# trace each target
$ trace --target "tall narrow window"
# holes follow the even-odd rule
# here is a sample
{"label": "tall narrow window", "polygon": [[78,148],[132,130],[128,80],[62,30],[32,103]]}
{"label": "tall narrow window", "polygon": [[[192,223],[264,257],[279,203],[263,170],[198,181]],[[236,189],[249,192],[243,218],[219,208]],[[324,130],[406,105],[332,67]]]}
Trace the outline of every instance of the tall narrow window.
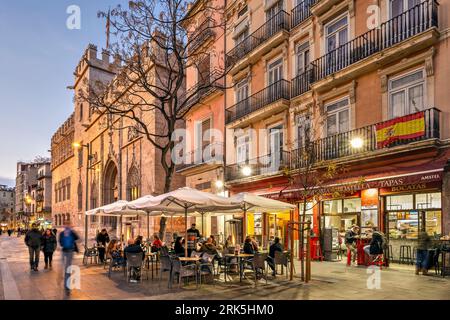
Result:
{"label": "tall narrow window", "polygon": [[235,98],[236,96],[236,117],[238,118],[248,113],[248,103],[249,101],[247,100],[249,93],[249,85],[247,79],[245,79],[237,84],[236,87]]}
{"label": "tall narrow window", "polygon": [[300,75],[307,71],[309,67],[310,59],[310,54],[309,43],[307,42],[298,46],[296,52],[297,76],[298,75]]}
{"label": "tall narrow window", "polygon": [[77,195],[78,211],[81,212],[83,208],[83,195],[82,184],[80,181],[77,188]]}
{"label": "tall narrow window", "polygon": [[389,115],[390,119],[421,111],[424,109],[425,91],[425,86],[424,71],[420,70],[414,72],[389,81]]}
{"label": "tall narrow window", "polygon": [[207,87],[210,83],[210,54],[207,54],[201,61],[197,68],[198,70],[198,82],[199,86],[203,87]]}
{"label": "tall narrow window", "polygon": [[349,109],[348,98],[345,99],[326,106],[327,115],[326,124],[326,130],[327,136],[331,136],[340,133],[345,132],[349,130]]}
{"label": "tall narrow window", "polygon": [[237,160],[236,158],[237,163],[244,163],[248,161],[249,160],[250,144],[250,140],[249,135],[245,135],[243,136],[237,137],[237,147],[236,154]]}
{"label": "tall narrow window", "polygon": [[268,69],[268,82],[269,86],[275,83],[283,78],[283,62],[282,58],[281,58],[269,64]]}

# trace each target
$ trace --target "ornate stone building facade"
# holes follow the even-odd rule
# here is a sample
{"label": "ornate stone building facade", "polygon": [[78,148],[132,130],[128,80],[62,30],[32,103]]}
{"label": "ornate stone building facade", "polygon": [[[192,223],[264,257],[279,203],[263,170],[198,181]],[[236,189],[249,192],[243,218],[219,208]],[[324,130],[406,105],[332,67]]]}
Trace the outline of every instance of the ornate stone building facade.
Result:
{"label": "ornate stone building facade", "polygon": [[[53,200],[54,216],[58,217],[59,226],[63,224],[65,219],[70,219],[80,234],[84,236],[85,211],[122,199],[133,200],[145,194],[157,195],[164,192],[164,172],[160,163],[158,150],[146,139],[139,134],[132,120],[114,117],[100,112],[87,103],[82,97],[83,90],[99,81],[105,84],[112,83],[119,67],[117,60],[112,63],[108,52],[102,51],[101,58],[97,58],[97,48],[93,45],[89,45],[76,68],[73,88],[75,93],[74,112],[52,139],[52,147],[53,163],[52,168],[53,188],[65,188],[69,185],[69,189],[60,202]],[[147,230],[147,218],[124,218],[122,222],[114,217],[89,217],[88,222],[89,237],[91,241],[99,229],[106,228],[112,236],[119,236],[120,228],[125,238],[133,237],[139,234],[146,236]],[[152,111],[140,114],[151,130],[155,130],[159,120]],[[151,234],[159,229],[159,218],[149,218]],[[184,186],[184,178],[175,174],[171,188]],[[73,142],[78,145],[74,148]]]}

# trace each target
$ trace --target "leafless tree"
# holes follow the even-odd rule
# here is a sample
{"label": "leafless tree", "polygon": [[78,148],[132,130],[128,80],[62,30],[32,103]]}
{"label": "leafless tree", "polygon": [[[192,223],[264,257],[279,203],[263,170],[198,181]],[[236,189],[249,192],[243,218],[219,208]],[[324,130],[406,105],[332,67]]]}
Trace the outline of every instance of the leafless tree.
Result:
{"label": "leafless tree", "polygon": [[319,120],[320,116],[314,116],[312,107],[308,107],[303,115],[302,122],[302,128],[299,133],[299,147],[291,153],[291,167],[285,173],[289,180],[289,188],[292,189],[296,199],[300,199],[298,210],[300,224],[298,229],[299,235],[299,255],[301,262],[301,273],[302,281],[304,278],[304,250],[305,232],[310,232],[305,223],[306,221],[307,211],[312,210],[315,206],[319,204],[324,195],[332,193],[335,196],[340,196],[338,192],[326,187],[326,183],[337,176],[346,173],[346,167],[323,159],[319,152],[324,149],[319,147],[319,143],[313,138],[318,136],[316,129],[324,124]]}
{"label": "leafless tree", "polygon": [[[174,131],[184,125],[184,118],[196,103],[200,103],[202,95],[209,90],[224,89],[225,68],[204,69],[204,61],[213,51],[211,45],[203,45],[212,35],[217,37],[224,34],[224,8],[221,1],[212,0],[199,2],[192,8],[186,0],[147,0],[143,1],[130,1],[127,8],[117,7],[109,12],[100,12],[99,16],[109,19],[114,40],[108,49],[121,64],[117,75],[112,82],[106,84],[100,80],[86,85],[82,97],[98,112],[108,115],[110,127],[119,124],[117,129],[122,130],[130,128],[147,139],[157,150],[165,175],[164,192],[170,191],[176,166],[171,156],[177,142],[172,137]],[[186,89],[186,70],[190,68],[197,68],[199,77],[195,86]],[[223,60],[223,54],[216,58]]]}

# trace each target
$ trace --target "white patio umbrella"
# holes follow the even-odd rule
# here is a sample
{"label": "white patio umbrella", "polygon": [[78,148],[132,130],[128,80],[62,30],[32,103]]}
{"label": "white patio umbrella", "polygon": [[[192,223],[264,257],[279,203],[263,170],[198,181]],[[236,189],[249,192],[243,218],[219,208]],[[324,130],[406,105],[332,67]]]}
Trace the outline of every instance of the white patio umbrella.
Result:
{"label": "white patio umbrella", "polygon": [[274,211],[278,211],[295,210],[296,206],[288,203],[272,199],[246,192],[242,192],[232,196],[230,198],[233,203],[237,202],[241,203],[241,208],[245,211],[250,211],[248,210],[259,212]]}
{"label": "white patio umbrella", "polygon": [[122,220],[123,216],[135,216],[148,214],[142,210],[130,209],[128,201],[124,200],[118,200],[118,201],[87,211],[86,210],[86,215],[91,216],[116,216],[120,217],[120,238],[122,235]]}
{"label": "white patio umbrella", "polygon": [[[187,237],[187,217],[189,212],[204,212],[230,210],[239,208],[241,204],[237,202],[234,202],[229,198],[224,197],[201,191],[188,187],[184,187],[155,197],[146,199],[129,204],[130,208],[149,211],[159,211],[177,213],[184,212],[185,220],[185,231]],[[185,254],[187,257],[187,244],[185,247]]]}

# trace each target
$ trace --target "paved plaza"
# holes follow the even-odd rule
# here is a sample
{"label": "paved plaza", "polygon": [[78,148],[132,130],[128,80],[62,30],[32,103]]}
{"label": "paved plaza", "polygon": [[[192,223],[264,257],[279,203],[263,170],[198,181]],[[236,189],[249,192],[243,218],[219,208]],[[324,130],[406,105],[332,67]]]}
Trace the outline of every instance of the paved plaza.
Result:
{"label": "paved plaza", "polygon": [[[141,283],[127,283],[122,271],[115,271],[111,278],[107,278],[107,271],[103,266],[91,265],[86,267],[82,265],[82,255],[78,254],[74,260],[74,264],[79,265],[81,273],[81,290],[75,290],[69,298],[64,297],[62,283],[62,272],[59,249],[55,253],[53,270],[44,270],[42,254],[39,272],[29,272],[28,253],[22,238],[2,236],[0,238],[0,299],[29,299],[36,300],[47,299],[51,300],[66,299],[82,300],[147,299],[153,300],[192,299],[240,299],[289,299],[306,300],[329,299],[374,299],[378,300],[399,299],[405,300],[450,299],[450,277],[444,278],[434,275],[434,271],[430,272],[431,276],[416,276],[412,267],[395,265],[381,271],[380,282],[372,281],[375,274],[368,274],[365,267],[347,267],[342,262],[313,262],[312,267],[312,282],[305,284],[297,277],[291,282],[281,275],[269,280],[267,286],[262,279],[256,290],[252,281],[244,279],[241,285],[238,278],[224,284],[223,279],[217,279],[215,284],[202,284],[198,290],[194,284],[179,288],[175,283],[173,289],[168,289],[166,274],[161,284],[157,275],[154,280],[145,280]],[[296,265],[297,272],[301,269]]]}

